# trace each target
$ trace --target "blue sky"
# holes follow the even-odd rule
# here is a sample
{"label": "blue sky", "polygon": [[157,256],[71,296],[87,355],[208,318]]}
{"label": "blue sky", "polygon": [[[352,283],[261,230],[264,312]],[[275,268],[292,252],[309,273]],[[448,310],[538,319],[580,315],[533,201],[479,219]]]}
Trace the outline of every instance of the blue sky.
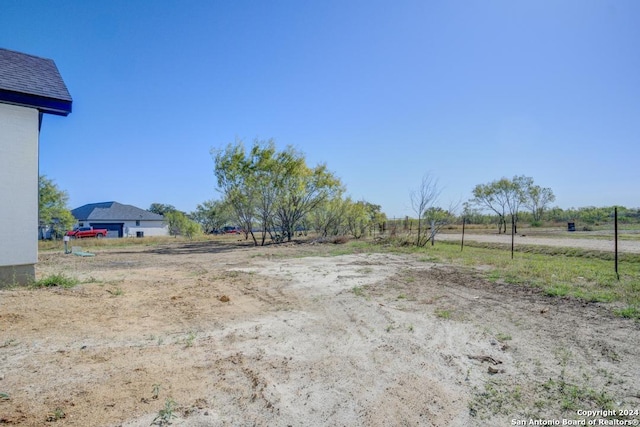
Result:
{"label": "blue sky", "polygon": [[380,204],[390,218],[412,214],[409,194],[429,172],[442,186],[441,205],[469,200],[474,185],[524,174],[543,187],[552,187],[560,207],[621,205],[640,208],[640,24],[640,2],[634,0],[596,1],[586,0],[378,1],[374,0],[270,1],[111,0],[107,2],[28,0],[2,0],[0,7],[0,47],[54,59],[75,102],[69,117],[45,116],[40,137],[40,170],[70,194],[70,209],[88,203],[113,200],[146,208],[153,202],[171,204],[188,213],[205,200],[217,198],[210,151],[237,140],[274,139],[280,148],[290,144],[305,153],[310,166],[323,162],[342,180],[353,198]]}

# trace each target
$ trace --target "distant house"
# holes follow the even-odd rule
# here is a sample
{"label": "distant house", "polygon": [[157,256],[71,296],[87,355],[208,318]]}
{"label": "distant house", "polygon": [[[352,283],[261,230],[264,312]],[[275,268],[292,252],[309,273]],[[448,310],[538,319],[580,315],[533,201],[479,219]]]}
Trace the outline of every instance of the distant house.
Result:
{"label": "distant house", "polygon": [[150,212],[131,205],[127,205],[113,202],[105,202],[88,204],[72,210],[71,213],[78,221],[77,226],[84,227],[104,228],[108,230],[108,237],[114,238],[123,237],[136,237],[159,236],[169,235],[168,227],[164,222],[164,216]]}
{"label": "distant house", "polygon": [[0,286],[4,283],[24,283],[34,279],[38,254],[37,238],[38,218],[39,134],[44,113],[66,116],[72,111],[72,100],[55,64],[52,60],[0,48]]}

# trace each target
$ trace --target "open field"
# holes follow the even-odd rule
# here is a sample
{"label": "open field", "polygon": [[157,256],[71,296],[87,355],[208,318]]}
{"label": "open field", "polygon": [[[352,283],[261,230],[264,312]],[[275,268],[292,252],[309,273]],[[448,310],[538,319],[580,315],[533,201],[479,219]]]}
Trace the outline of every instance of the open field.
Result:
{"label": "open field", "polygon": [[[0,290],[0,425],[142,426],[167,424],[197,426],[249,425],[460,426],[511,425],[512,419],[586,419],[576,411],[604,409],[640,410],[640,321],[616,315],[616,309],[639,297],[635,270],[618,285],[592,270],[592,260],[585,260],[585,275],[559,279],[579,289],[608,290],[612,296],[607,301],[551,295],[543,285],[510,281],[503,251],[470,247],[465,259],[452,259],[454,245],[439,244],[435,249],[401,250],[358,242],[342,245],[301,242],[254,249],[235,239],[198,241],[144,240],[133,242],[99,242],[88,248],[96,257],[65,256],[60,250],[40,252],[39,279],[64,276],[80,282],[72,287],[15,288]],[[551,262],[532,254],[523,274],[528,264]],[[638,420],[640,416],[614,416],[619,420]],[[571,264],[582,260],[566,259],[557,264]],[[616,292],[616,286],[626,286],[625,292]]]}

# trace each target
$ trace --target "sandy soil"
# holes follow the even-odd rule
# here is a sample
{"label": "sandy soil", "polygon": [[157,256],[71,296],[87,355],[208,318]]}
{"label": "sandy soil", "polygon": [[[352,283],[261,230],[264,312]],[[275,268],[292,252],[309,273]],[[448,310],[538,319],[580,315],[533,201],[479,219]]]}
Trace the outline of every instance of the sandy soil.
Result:
{"label": "sandy soil", "polygon": [[41,254],[38,276],[61,272],[84,281],[74,288],[0,290],[0,425],[146,426],[166,424],[196,426],[393,426],[397,425],[450,426],[511,425],[512,420],[526,418],[585,419],[575,411],[608,408],[640,409],[640,323],[612,316],[605,306],[545,296],[533,289],[484,281],[481,271],[459,269],[429,262],[426,257],[389,254],[326,255],[340,246],[299,244],[262,248],[237,247],[209,242],[154,247],[101,250],[91,259],[56,253]]}

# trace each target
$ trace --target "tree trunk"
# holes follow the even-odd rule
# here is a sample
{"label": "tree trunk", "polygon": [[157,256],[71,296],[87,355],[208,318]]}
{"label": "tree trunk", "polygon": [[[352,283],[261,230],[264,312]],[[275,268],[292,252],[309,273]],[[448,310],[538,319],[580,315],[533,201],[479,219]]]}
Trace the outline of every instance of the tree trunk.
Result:
{"label": "tree trunk", "polygon": [[435,242],[436,226],[435,221],[432,220],[431,223],[431,232],[430,234],[431,244],[433,247]]}
{"label": "tree trunk", "polygon": [[251,229],[250,233],[254,243],[254,246],[258,246],[258,243],[256,238],[252,230]]}

